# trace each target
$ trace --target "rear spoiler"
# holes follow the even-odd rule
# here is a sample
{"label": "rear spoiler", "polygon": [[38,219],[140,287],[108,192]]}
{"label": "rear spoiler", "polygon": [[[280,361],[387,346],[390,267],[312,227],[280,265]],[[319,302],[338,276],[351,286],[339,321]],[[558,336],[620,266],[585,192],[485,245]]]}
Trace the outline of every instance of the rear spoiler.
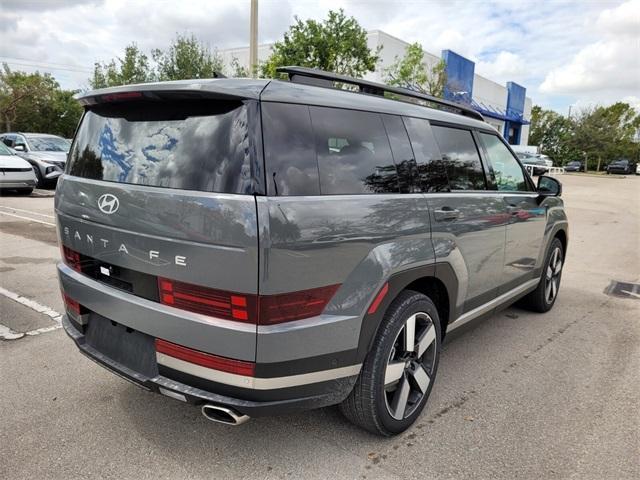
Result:
{"label": "rear spoiler", "polygon": [[98,104],[143,100],[148,101],[160,101],[169,99],[182,100],[205,98],[212,98],[226,100],[259,99],[260,93],[268,84],[270,80],[258,79],[234,79],[218,78],[216,79],[201,79],[128,85],[95,90],[77,94],[73,97],[82,105],[86,107]]}

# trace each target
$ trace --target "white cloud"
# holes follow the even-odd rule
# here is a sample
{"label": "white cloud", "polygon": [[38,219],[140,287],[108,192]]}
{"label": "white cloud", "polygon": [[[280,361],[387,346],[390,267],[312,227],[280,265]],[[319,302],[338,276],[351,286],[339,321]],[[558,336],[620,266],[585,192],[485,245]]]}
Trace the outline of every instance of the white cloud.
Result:
{"label": "white cloud", "polygon": [[598,98],[600,93],[607,93],[613,91],[627,91],[640,90],[640,0],[631,0],[613,9],[604,10],[599,16],[595,24],[603,39],[584,46],[567,64],[549,71],[540,87],[542,93],[570,94],[590,93]]}
{"label": "white cloud", "polygon": [[[476,62],[476,72],[500,83],[511,80],[525,86],[534,103],[564,111],[569,104],[595,102],[607,103],[637,94],[640,89],[638,85],[638,5],[640,1],[604,0],[608,3],[583,1],[495,0],[469,2],[397,0],[325,0],[298,2],[291,0],[260,0],[259,25],[259,42],[264,43],[279,39],[293,21],[293,17],[323,19],[329,9],[344,8],[347,15],[354,16],[365,29],[379,29],[409,42],[420,42],[427,51],[438,56],[443,49],[451,49]],[[248,41],[249,1],[227,0],[54,0],[0,0],[0,62],[7,61],[15,69],[34,70],[25,63],[37,64],[40,70],[50,71],[65,88],[85,87],[95,61],[105,61],[122,54],[125,46],[134,41],[144,50],[167,46],[176,33],[192,32],[211,47],[226,48],[246,45]]]}
{"label": "white cloud", "polygon": [[495,81],[500,81],[504,82],[510,80],[523,76],[527,71],[526,63],[520,55],[507,51],[500,51],[492,61],[479,61],[476,65],[476,73],[480,74]]}

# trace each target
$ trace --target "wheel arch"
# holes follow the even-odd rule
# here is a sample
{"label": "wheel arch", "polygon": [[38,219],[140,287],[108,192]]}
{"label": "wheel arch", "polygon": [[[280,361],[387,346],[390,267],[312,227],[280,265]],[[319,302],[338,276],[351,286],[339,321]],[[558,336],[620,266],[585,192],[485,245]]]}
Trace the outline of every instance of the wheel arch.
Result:
{"label": "wheel arch", "polygon": [[436,305],[440,319],[441,332],[443,339],[448,325],[454,320],[456,313],[455,308],[458,291],[458,280],[452,267],[447,263],[437,263],[413,268],[394,273],[389,277],[386,283],[388,291],[373,314],[366,313],[362,323],[358,348],[358,360],[363,361],[369,351],[387,310],[393,301],[404,290],[415,290],[428,296]]}

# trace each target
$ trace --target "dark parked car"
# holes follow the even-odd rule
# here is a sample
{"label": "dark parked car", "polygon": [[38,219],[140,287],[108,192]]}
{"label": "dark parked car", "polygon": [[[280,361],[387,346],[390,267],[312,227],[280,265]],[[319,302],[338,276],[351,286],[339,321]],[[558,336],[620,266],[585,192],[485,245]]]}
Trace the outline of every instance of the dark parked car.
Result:
{"label": "dark parked car", "polygon": [[580,161],[571,161],[565,165],[565,171],[570,172],[579,172],[584,171],[584,166],[582,162]]}
{"label": "dark parked car", "polygon": [[6,145],[11,148],[21,157],[31,164],[37,179],[37,187],[54,184],[57,179],[62,173],[65,167],[67,156],[71,143],[69,140],[55,135],[35,133],[27,133],[18,132],[14,133],[5,133],[0,135],[0,140]]}
{"label": "dark parked car", "polygon": [[[65,305],[64,328],[83,353],[117,374],[147,389],[200,408],[207,419],[235,425],[259,416],[339,404],[347,419],[382,436],[402,433],[419,417],[434,384],[445,334],[521,299],[524,306],[538,312],[549,312],[557,298],[568,239],[568,224],[557,179],[541,175],[536,186],[503,138],[475,110],[416,92],[304,68],[286,67],[290,81],[259,79],[204,79],[126,86],[88,92],[79,97],[85,112],[56,192],[55,209],[63,260],[57,267]],[[385,93],[424,100],[453,112],[387,98]],[[355,91],[333,88],[335,82],[351,84]]]}
{"label": "dark parked car", "polygon": [[626,159],[621,159],[615,161],[611,163],[607,166],[607,174],[630,174],[635,173],[636,168],[636,164]]}

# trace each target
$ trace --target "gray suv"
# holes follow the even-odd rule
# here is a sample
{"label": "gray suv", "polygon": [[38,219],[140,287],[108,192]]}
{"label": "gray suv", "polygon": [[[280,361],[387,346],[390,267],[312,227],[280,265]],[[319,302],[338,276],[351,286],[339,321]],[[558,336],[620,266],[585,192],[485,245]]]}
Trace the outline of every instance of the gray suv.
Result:
{"label": "gray suv", "polygon": [[556,301],[569,233],[558,180],[543,175],[535,185],[507,144],[475,111],[443,100],[397,88],[298,67],[286,67],[289,81],[234,79],[197,80],[126,86],[90,92],[78,98],[86,109],[72,144],[67,168],[58,185],[55,206],[63,261],[57,268],[67,311],[62,324],[81,352],[104,367],[146,389],[200,407],[207,418],[232,425],[265,415],[338,404],[348,419],[374,433],[392,436],[408,428],[419,416],[433,387],[444,334],[519,300],[534,311],[547,312]]}

